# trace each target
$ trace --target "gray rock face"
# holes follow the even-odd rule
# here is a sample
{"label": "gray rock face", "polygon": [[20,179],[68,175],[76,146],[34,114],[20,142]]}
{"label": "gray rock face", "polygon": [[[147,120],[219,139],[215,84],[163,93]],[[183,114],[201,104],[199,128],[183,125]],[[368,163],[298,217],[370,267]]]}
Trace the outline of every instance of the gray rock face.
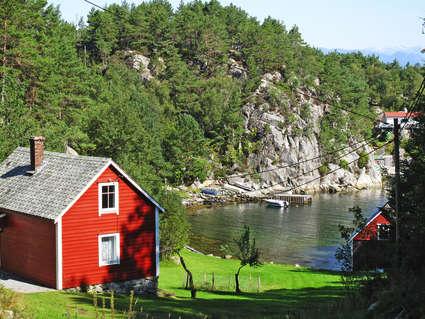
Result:
{"label": "gray rock face", "polygon": [[126,60],[127,64],[132,68],[138,71],[142,80],[147,81],[149,81],[153,79],[153,74],[152,76],[151,71],[149,68],[150,63],[150,59],[147,57],[135,51],[129,50],[125,52]]}
{"label": "gray rock face", "polygon": [[232,77],[239,79],[245,79],[247,76],[247,72],[245,68],[242,63],[232,58],[230,58],[228,62],[229,72]]}
{"label": "gray rock face", "polygon": [[[334,173],[321,178],[318,168],[322,165],[321,151],[319,142],[320,126],[320,120],[329,106],[318,101],[314,92],[304,89],[296,89],[295,94],[296,98],[292,99],[288,96],[280,96],[283,105],[280,109],[270,103],[268,97],[282,79],[282,75],[278,71],[264,75],[258,88],[248,103],[243,107],[242,112],[245,118],[245,129],[248,134],[257,136],[255,151],[251,152],[247,161],[248,168],[250,172],[267,171],[253,176],[229,178],[231,183],[245,184],[254,190],[267,191],[277,188],[281,191],[287,191],[299,185],[294,191],[329,191],[334,192],[349,188],[366,188],[380,185],[382,180],[380,170],[371,156],[367,168],[360,170],[356,162],[348,166],[348,170],[342,169],[338,166],[341,159],[336,159],[335,163],[329,164],[329,171]],[[348,162],[356,161],[359,157],[358,153],[363,149],[358,149],[357,151],[342,157]],[[348,142],[353,146],[341,152],[341,156],[359,147],[358,141],[354,139]],[[362,151],[368,152],[373,150],[367,146]]]}

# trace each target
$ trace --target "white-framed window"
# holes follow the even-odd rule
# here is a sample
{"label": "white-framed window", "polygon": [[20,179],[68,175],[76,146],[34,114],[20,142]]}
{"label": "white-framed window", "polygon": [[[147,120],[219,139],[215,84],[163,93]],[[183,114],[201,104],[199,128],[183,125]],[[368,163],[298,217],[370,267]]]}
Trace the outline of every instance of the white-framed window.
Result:
{"label": "white-framed window", "polygon": [[99,247],[99,266],[114,265],[120,263],[120,238],[119,233],[115,233],[111,234],[105,234],[99,235],[98,239]]}
{"label": "white-framed window", "polygon": [[118,193],[118,182],[109,182],[107,183],[99,183],[98,186],[99,209],[99,214],[108,213],[114,213],[118,214],[118,198],[119,200]]}
{"label": "white-framed window", "polygon": [[377,239],[380,240],[390,240],[391,238],[391,226],[387,224],[377,224]]}

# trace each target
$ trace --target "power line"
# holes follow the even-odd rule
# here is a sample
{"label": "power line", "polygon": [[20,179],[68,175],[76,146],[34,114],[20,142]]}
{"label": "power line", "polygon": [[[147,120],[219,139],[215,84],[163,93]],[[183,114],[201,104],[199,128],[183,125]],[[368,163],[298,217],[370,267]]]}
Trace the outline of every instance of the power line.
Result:
{"label": "power line", "polygon": [[341,106],[333,104],[332,107],[334,107],[342,110],[353,114],[364,118],[369,120],[375,123],[377,121],[381,123],[386,124],[386,123],[378,118],[374,118],[370,116],[354,111],[351,110]]}
{"label": "power line", "polygon": [[92,2],[88,0],[83,0],[83,1],[92,5],[98,8],[99,9],[104,10],[102,11],[106,11],[112,13],[114,13],[108,9],[96,4],[97,3]]}
{"label": "power line", "polygon": [[[351,151],[340,156],[335,158],[335,160],[341,159],[346,156],[350,154],[355,152],[365,146],[367,144],[364,144],[352,150]],[[292,178],[295,179],[301,177],[302,177],[309,174],[314,172],[319,169],[322,165],[320,166],[315,168],[309,171],[302,174],[298,175]],[[279,184],[277,184],[267,187],[265,189],[275,186]],[[352,161],[355,162],[356,160]],[[327,175],[326,173],[325,177]],[[347,163],[350,164],[352,163]]]}
{"label": "power line", "polygon": [[290,167],[297,166],[304,163],[318,159],[326,157],[331,155],[338,154],[339,152],[352,147],[359,144],[364,143],[361,147],[367,145],[367,142],[371,141],[375,139],[379,138],[379,136],[377,137],[371,137],[355,143],[351,145],[348,145],[335,151],[326,153],[315,157],[304,160],[294,163],[263,170],[255,172],[250,173],[246,173],[236,174],[226,177],[229,178],[242,177],[255,175],[273,171]]}
{"label": "power line", "polygon": [[[291,188],[291,189],[284,191],[287,192],[293,190],[310,183],[316,180],[324,177],[334,173],[335,172],[343,168],[340,167],[338,168],[333,170],[324,175],[304,183]],[[374,152],[381,148],[385,147],[387,145],[393,142],[393,140],[391,140],[386,143],[382,145],[379,147],[375,148],[364,155],[369,155]],[[348,163],[348,165],[350,165],[359,160],[357,159]]]}
{"label": "power line", "polygon": [[[300,187],[308,184],[324,177],[334,173],[335,172],[343,168],[341,167],[338,168],[333,170],[329,172],[323,176],[320,176],[306,182],[282,191],[283,192],[288,192],[296,189]],[[364,155],[368,155],[378,150],[379,149],[384,147],[389,144],[393,142],[393,140],[391,140],[380,146],[375,148],[371,151]],[[279,185],[278,183],[273,185],[260,189],[261,190],[267,189]],[[302,175],[294,177],[295,178],[301,177],[318,169],[317,167],[316,169],[308,172]],[[347,165],[350,165],[359,160],[357,159],[348,163]]]}
{"label": "power line", "polygon": [[[341,106],[338,106],[334,104],[332,104],[332,107],[338,108],[347,112],[351,113],[355,115],[360,116],[374,122],[378,121],[384,124],[386,123],[380,120],[381,119],[374,118],[370,116],[357,112]],[[297,92],[300,94],[306,97],[311,98],[311,96],[303,92]],[[317,98],[315,98],[319,101],[321,101],[321,99]]]}

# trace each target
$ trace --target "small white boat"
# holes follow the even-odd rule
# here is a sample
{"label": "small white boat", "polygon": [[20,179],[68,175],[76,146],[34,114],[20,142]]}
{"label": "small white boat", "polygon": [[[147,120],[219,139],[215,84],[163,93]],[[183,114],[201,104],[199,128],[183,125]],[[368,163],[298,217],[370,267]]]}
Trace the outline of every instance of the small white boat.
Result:
{"label": "small white boat", "polygon": [[269,206],[276,207],[285,208],[289,207],[289,203],[288,202],[284,200],[270,199],[266,199],[265,201]]}

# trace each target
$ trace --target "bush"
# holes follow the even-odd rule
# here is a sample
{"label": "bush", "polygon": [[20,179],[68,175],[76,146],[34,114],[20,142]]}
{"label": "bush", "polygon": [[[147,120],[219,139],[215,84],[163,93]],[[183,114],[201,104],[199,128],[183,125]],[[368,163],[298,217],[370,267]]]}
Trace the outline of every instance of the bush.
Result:
{"label": "bush", "polygon": [[365,152],[363,151],[359,153],[358,166],[361,169],[366,167],[369,161],[369,155]]}
{"label": "bush", "polygon": [[[23,305],[22,301],[20,300],[18,295],[14,292],[0,285],[0,311],[1,311],[8,310],[13,312],[13,318],[21,319],[28,318],[27,314],[25,312],[25,308]],[[0,312],[0,318],[3,318],[3,314]]]}
{"label": "bush", "polygon": [[345,170],[348,170],[349,169],[349,165],[348,161],[344,160],[346,159],[341,159],[339,163],[339,166]]}
{"label": "bush", "polygon": [[311,103],[304,103],[301,105],[300,112],[300,117],[307,122],[312,119]]}
{"label": "bush", "polygon": [[394,151],[394,143],[390,143],[386,145],[384,149],[385,150],[385,154],[388,155],[392,155]]}
{"label": "bush", "polygon": [[322,167],[321,165],[318,170],[319,170],[319,174],[322,176],[324,176],[329,173],[330,169],[328,165],[328,163],[324,163],[323,165],[322,163]]}
{"label": "bush", "polygon": [[286,118],[288,124],[292,125],[296,123],[298,120],[298,119],[297,115],[293,113],[289,113],[287,116],[287,120]]}

